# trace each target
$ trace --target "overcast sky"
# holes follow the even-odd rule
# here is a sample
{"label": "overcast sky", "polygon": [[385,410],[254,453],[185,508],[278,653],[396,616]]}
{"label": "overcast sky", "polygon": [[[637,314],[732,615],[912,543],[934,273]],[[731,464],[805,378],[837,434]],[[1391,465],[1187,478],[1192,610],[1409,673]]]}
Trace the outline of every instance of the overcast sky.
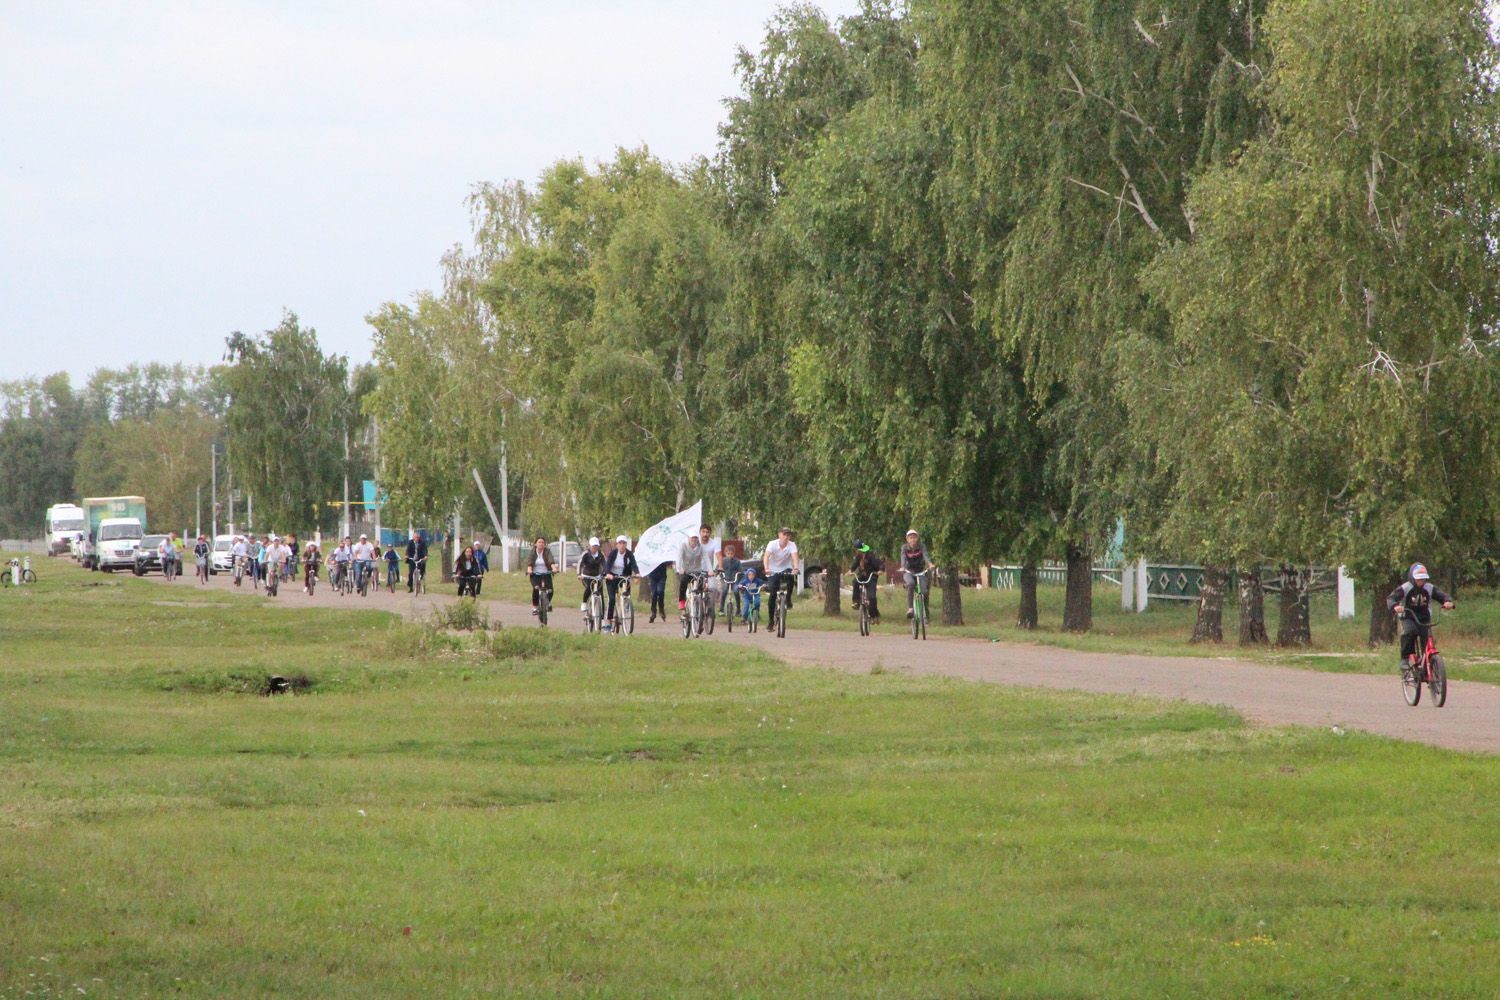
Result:
{"label": "overcast sky", "polygon": [[[370,341],[363,317],[381,303],[437,284],[437,257],[467,235],[466,192],[479,180],[532,179],[560,156],[609,157],[617,146],[648,145],[659,156],[676,161],[713,151],[724,98],[734,91],[733,49],[758,43],[776,0],[681,0],[517,2],[292,2],[74,2],[6,0],[0,6],[0,380],[66,369],[79,378],[98,367],[149,361],[217,362],[229,331],[257,332],[275,325],[285,307],[316,328],[324,348],[365,361]],[[821,6],[835,16],[853,12],[858,0],[826,0]]]}

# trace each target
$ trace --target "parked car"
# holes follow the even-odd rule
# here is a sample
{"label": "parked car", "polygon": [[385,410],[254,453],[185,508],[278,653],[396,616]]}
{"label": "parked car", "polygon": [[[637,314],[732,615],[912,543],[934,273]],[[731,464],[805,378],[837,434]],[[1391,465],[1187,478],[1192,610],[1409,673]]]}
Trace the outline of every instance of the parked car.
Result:
{"label": "parked car", "polygon": [[221,572],[231,572],[233,568],[232,563],[232,552],[235,536],[228,534],[215,535],[210,562],[210,571],[212,575]]}
{"label": "parked car", "polygon": [[146,535],[141,540],[135,552],[133,571],[134,575],[141,576],[150,571],[160,572],[162,568],[159,555],[158,548],[162,542],[166,540],[167,535]]}

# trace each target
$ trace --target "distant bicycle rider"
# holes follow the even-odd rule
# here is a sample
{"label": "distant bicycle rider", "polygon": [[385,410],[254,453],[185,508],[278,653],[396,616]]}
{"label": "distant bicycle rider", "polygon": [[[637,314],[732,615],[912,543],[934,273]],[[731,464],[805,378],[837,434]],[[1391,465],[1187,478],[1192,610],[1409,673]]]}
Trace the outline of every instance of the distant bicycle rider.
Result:
{"label": "distant bicycle rider", "polygon": [[1401,619],[1400,663],[1403,670],[1416,666],[1418,642],[1426,637],[1432,623],[1431,603],[1437,601],[1444,609],[1453,609],[1453,598],[1430,584],[1428,569],[1421,563],[1414,563],[1409,569],[1409,579],[1389,594],[1386,600],[1387,608]]}
{"label": "distant bicycle rider", "polygon": [[905,575],[905,582],[908,606],[906,616],[909,619],[913,617],[913,606],[917,583],[917,574],[931,571],[934,567],[925,545],[920,539],[919,533],[914,527],[906,532],[905,542],[900,551],[900,562]]}

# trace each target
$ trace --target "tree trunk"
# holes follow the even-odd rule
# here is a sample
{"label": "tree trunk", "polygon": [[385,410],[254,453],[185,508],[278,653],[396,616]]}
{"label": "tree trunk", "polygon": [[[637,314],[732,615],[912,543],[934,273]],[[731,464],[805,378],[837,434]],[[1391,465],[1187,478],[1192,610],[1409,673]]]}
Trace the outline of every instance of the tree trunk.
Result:
{"label": "tree trunk", "polygon": [[1306,645],[1311,642],[1307,587],[1308,577],[1305,570],[1284,564],[1280,570],[1281,591],[1279,605],[1277,646],[1286,647]]}
{"label": "tree trunk", "polygon": [[822,572],[823,577],[824,601],[824,615],[838,617],[842,615],[841,604],[841,589],[842,577],[838,563],[834,562],[825,566]]}
{"label": "tree trunk", "polygon": [[1268,637],[1265,625],[1264,594],[1260,579],[1260,569],[1258,565],[1241,568],[1238,573],[1239,583],[1239,646],[1263,645],[1267,643]]}
{"label": "tree trunk", "polygon": [[1066,548],[1066,571],[1065,604],[1063,626],[1064,631],[1081,633],[1089,631],[1091,627],[1092,567],[1091,554],[1085,545],[1071,541]]}
{"label": "tree trunk", "polygon": [[941,590],[943,603],[942,614],[942,625],[960,626],[964,624],[962,613],[962,588],[960,584],[960,566],[950,564],[942,568]]}
{"label": "tree trunk", "polygon": [[1226,566],[1210,564],[1204,566],[1197,617],[1190,642],[1197,644],[1202,642],[1223,643],[1222,625],[1224,590],[1229,573]]}
{"label": "tree trunk", "polygon": [[1385,606],[1386,595],[1404,581],[1400,574],[1392,574],[1385,582],[1383,586],[1378,582],[1370,583],[1368,587],[1370,594],[1370,608],[1368,641],[1371,648],[1379,648],[1390,645],[1396,639],[1397,625],[1395,617]]}
{"label": "tree trunk", "polygon": [[1028,559],[1022,563],[1019,574],[1020,600],[1016,627],[1025,630],[1035,630],[1038,624],[1037,586],[1038,578],[1036,561]]}

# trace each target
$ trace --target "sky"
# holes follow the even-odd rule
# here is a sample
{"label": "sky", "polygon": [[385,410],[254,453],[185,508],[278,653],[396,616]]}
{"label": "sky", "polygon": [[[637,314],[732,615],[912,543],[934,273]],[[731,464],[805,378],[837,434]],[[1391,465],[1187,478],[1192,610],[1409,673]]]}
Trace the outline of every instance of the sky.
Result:
{"label": "sky", "polygon": [[[93,369],[152,361],[215,364],[229,332],[269,330],[288,309],[317,331],[323,348],[361,362],[369,357],[368,312],[438,284],[438,257],[469,234],[464,197],[478,181],[532,180],[559,157],[609,158],[617,147],[644,145],[675,162],[714,151],[725,98],[734,92],[733,51],[757,45],[777,0],[716,0],[331,2],[6,0],[0,7],[0,381],[66,370],[79,382]],[[853,13],[858,0],[823,0],[831,17]]]}

